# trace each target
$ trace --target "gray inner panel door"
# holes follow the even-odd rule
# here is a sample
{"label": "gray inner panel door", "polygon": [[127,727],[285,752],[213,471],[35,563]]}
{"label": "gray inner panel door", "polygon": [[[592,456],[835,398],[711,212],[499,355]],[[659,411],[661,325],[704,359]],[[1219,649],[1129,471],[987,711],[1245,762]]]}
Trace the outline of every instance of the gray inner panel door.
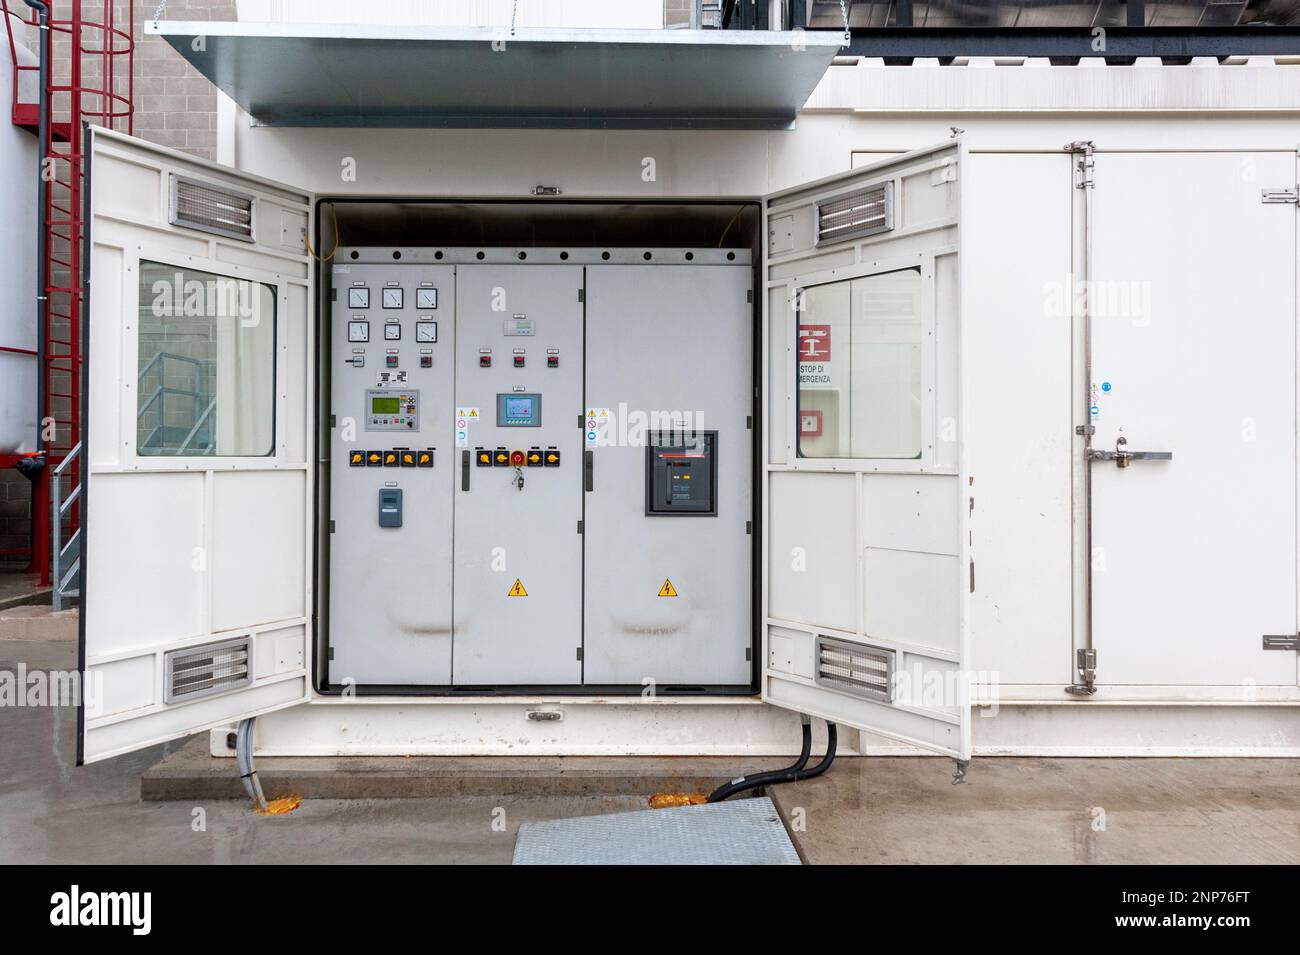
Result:
{"label": "gray inner panel door", "polygon": [[[452,641],[452,516],[455,463],[451,451],[454,367],[454,270],[451,266],[358,264],[335,268],[336,299],[332,307],[331,410],[336,422],[331,432],[330,517],[335,525],[330,548],[329,640],[333,655],[329,671],[331,684],[386,685],[445,685],[450,681]],[[380,493],[401,490],[400,527],[391,518],[380,524]],[[432,323],[440,330],[433,342]]]}
{"label": "gray inner panel door", "polygon": [[[753,590],[751,540],[746,526],[752,517],[752,433],[746,421],[752,413],[752,271],[748,266],[602,265],[587,269],[587,411],[609,412],[611,423],[600,427],[600,445],[592,450],[592,489],[586,494],[585,627],[586,684],[646,684],[738,685],[750,682]],[[647,514],[647,441],[650,434],[668,430],[714,432],[717,466],[712,513]]]}
{"label": "gray inner panel door", "polygon": [[[456,448],[456,471],[453,682],[458,685],[577,684],[581,682],[582,542],[576,527],[582,516],[581,445],[583,318],[581,266],[457,265],[456,310],[457,410],[478,412],[467,417],[466,447]],[[497,450],[527,454],[535,448],[547,458],[557,451],[555,466],[496,465]],[[493,457],[492,465],[479,466],[479,449]]]}

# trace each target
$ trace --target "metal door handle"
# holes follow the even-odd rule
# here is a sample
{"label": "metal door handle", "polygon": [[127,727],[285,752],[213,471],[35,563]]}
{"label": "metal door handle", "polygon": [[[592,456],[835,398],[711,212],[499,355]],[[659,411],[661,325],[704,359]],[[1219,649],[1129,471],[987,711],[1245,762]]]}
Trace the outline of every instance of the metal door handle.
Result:
{"label": "metal door handle", "polygon": [[1119,468],[1126,468],[1133,460],[1171,460],[1173,455],[1171,451],[1132,451],[1127,448],[1127,440],[1124,436],[1116,439],[1116,447],[1114,451],[1099,449],[1090,449],[1090,456],[1092,460],[1101,461],[1114,461]]}
{"label": "metal door handle", "polygon": [[468,492],[470,489],[470,468],[471,466],[469,450],[463,450],[461,462],[461,479],[462,491]]}
{"label": "metal door handle", "polygon": [[584,483],[585,491],[590,492],[594,491],[594,452],[591,450],[584,450]]}

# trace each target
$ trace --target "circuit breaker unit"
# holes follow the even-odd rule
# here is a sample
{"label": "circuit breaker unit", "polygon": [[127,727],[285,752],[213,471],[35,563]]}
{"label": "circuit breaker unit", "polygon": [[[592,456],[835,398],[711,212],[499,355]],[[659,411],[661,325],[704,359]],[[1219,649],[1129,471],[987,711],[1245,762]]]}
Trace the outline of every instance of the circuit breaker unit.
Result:
{"label": "circuit breaker unit", "polygon": [[753,272],[748,255],[729,250],[513,250],[342,248],[332,269],[329,380],[330,454],[328,492],[328,684],[332,687],[488,689],[517,687],[734,689],[752,683],[754,448]]}

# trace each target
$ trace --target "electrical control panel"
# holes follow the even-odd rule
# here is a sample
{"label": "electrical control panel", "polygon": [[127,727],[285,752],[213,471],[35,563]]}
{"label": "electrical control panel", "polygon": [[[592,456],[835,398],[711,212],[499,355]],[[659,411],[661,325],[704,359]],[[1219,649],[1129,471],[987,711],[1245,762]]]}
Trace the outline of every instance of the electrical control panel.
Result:
{"label": "electrical control panel", "polygon": [[[330,427],[329,538],[328,678],[331,685],[440,685],[450,682],[451,668],[453,487],[456,476],[448,456],[453,439],[454,326],[442,317],[447,302],[454,301],[455,269],[449,266],[394,263],[388,250],[341,250],[332,264],[331,353],[329,376]],[[397,581],[417,583],[396,593],[392,587]]]}
{"label": "electrical control panel", "polygon": [[329,368],[328,593],[326,674],[329,686],[444,689],[553,687],[734,686],[751,684],[752,652],[752,270],[719,254],[708,264],[606,263],[599,249],[566,254],[571,261],[486,260],[473,249],[405,250],[400,262],[385,248],[343,248],[333,260]]}

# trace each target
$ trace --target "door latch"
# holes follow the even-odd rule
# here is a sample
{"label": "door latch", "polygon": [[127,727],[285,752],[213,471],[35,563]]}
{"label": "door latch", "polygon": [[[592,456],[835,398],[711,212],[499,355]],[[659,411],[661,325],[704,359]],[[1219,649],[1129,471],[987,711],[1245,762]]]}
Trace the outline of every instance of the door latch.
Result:
{"label": "door latch", "polygon": [[1088,452],[1092,461],[1115,461],[1117,468],[1126,468],[1135,460],[1159,460],[1166,461],[1172,459],[1172,452],[1166,451],[1132,451],[1127,448],[1127,439],[1121,435],[1116,441],[1116,446],[1114,452],[1102,449],[1092,449]]}
{"label": "door latch", "polygon": [[1300,634],[1291,634],[1271,635],[1267,634],[1262,636],[1262,649],[1267,650],[1281,650],[1300,651]]}

